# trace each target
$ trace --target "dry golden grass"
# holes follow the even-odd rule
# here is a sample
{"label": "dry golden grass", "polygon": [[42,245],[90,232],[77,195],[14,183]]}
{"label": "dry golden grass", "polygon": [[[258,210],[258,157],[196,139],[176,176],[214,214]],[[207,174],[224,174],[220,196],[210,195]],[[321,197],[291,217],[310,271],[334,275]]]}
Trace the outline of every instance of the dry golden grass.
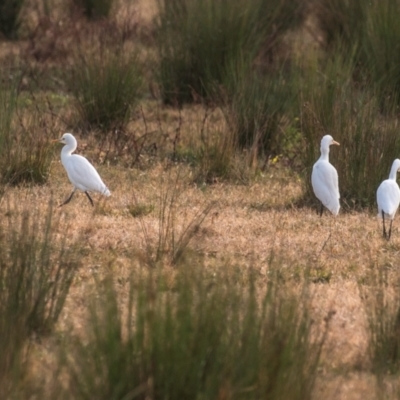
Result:
{"label": "dry golden grass", "polygon": [[[183,164],[174,164],[167,169],[164,163],[154,162],[150,167],[129,169],[119,165],[95,165],[113,195],[108,199],[94,194],[95,208],[91,207],[83,193],[77,193],[70,203],[55,211],[65,215],[64,223],[73,226],[70,230],[71,241],[79,237],[84,243],[81,252],[82,267],[71,289],[56,335],[62,335],[71,322],[84,335],[84,317],[89,293],[93,290],[93,276],[102,276],[111,270],[122,291],[133,268],[146,258],[146,247],[149,243],[155,247],[158,239],[160,194],[172,185],[173,179],[179,171],[182,178],[174,223],[178,234],[188,225],[196,213],[212,202],[216,203],[188,246],[190,250],[203,256],[207,268],[242,268],[244,272],[251,267],[259,271],[260,284],[266,283],[271,269],[278,269],[281,279],[296,286],[305,271],[309,271],[313,291],[312,314],[317,326],[321,326],[328,313],[333,313],[324,350],[315,398],[342,399],[375,399],[375,382],[372,373],[368,372],[369,361],[367,351],[367,320],[358,289],[359,283],[368,283],[371,268],[397,268],[400,245],[400,223],[395,219],[392,240],[388,242],[382,239],[381,227],[374,213],[341,213],[336,219],[326,211],[321,219],[313,208],[295,208],[296,200],[302,196],[302,183],[296,175],[277,165],[270,165],[263,174],[246,185],[222,182],[209,186],[193,184],[193,170]],[[60,204],[72,188],[57,155],[53,162],[51,177],[47,185],[27,188],[8,188],[0,204],[0,213],[7,213],[7,204],[19,203],[20,207],[34,209],[45,208],[50,198]],[[33,375],[47,376],[54,361],[52,337],[35,345]],[[88,156],[95,153],[96,140],[79,140],[77,153]],[[150,210],[139,217],[133,218],[131,209],[139,204]],[[176,110],[164,116],[170,127],[176,122]],[[59,225],[56,229],[63,230],[65,226]]]}
{"label": "dry golden grass", "polygon": [[[370,268],[396,268],[400,244],[400,228],[395,220],[392,240],[388,242],[382,239],[380,226],[373,213],[359,213],[341,214],[335,219],[327,213],[321,218],[311,209],[291,206],[302,193],[301,183],[293,174],[275,166],[268,168],[264,175],[249,185],[222,183],[204,187],[195,186],[191,183],[189,167],[176,166],[166,170],[163,165],[158,164],[147,170],[127,169],[116,166],[98,166],[99,172],[113,194],[108,200],[94,194],[95,205],[93,209],[82,193],[77,193],[72,202],[56,211],[65,214],[65,223],[72,225],[71,238],[80,236],[85,243],[81,256],[83,265],[71,291],[58,330],[67,329],[66,321],[73,321],[77,328],[81,327],[85,301],[92,286],[94,275],[102,275],[111,269],[117,280],[124,283],[135,264],[132,260],[144,258],[146,243],[143,225],[151,243],[156,243],[158,236],[158,216],[160,191],[168,186],[179,168],[182,179],[181,186],[182,194],[178,200],[178,212],[174,222],[178,232],[185,228],[195,214],[210,202],[215,202],[215,206],[196,234],[188,248],[205,256],[205,263],[209,268],[237,266],[245,269],[252,267],[259,271],[261,283],[267,281],[271,266],[277,268],[282,279],[295,285],[308,268],[313,283],[313,316],[318,326],[329,313],[333,312],[325,348],[316,398],[348,399],[373,398],[374,380],[368,372],[366,317],[358,291],[358,283],[368,280]],[[7,212],[7,204],[17,202],[25,208],[44,208],[51,198],[60,203],[70,192],[71,186],[58,158],[54,160],[50,182],[45,186],[29,188],[8,188],[1,204],[1,213]],[[134,219],[128,209],[136,203],[152,206],[149,213]],[[46,345],[37,345],[36,351],[47,360],[40,368],[51,363],[48,359],[52,357]]]}
{"label": "dry golden grass", "polygon": [[[312,283],[312,313],[316,326],[322,325],[328,314],[332,312],[314,399],[330,399],[367,400],[376,398],[376,385],[374,376],[369,372],[367,319],[359,291],[359,284],[368,284],[371,269],[387,268],[396,271],[400,247],[400,220],[395,220],[390,243],[382,239],[381,227],[374,212],[340,214],[336,219],[326,211],[321,219],[313,208],[295,208],[296,201],[302,196],[302,182],[298,176],[279,165],[270,164],[262,174],[244,185],[220,181],[210,186],[193,184],[193,169],[183,164],[174,164],[168,168],[155,157],[151,162],[141,162],[138,168],[128,168],[118,161],[95,166],[113,195],[108,199],[94,194],[95,208],[91,207],[86,197],[78,192],[71,202],[56,211],[66,216],[57,228],[61,231],[70,224],[71,243],[77,237],[83,242],[81,252],[82,266],[71,290],[55,336],[61,336],[71,323],[84,334],[84,315],[88,295],[93,289],[94,276],[102,276],[111,270],[123,291],[130,273],[146,256],[146,245],[156,246],[159,226],[160,194],[170,186],[179,169],[181,195],[178,200],[174,223],[177,233],[182,232],[198,212],[204,209],[207,204],[214,203],[212,210],[188,246],[191,251],[204,257],[206,268],[255,268],[259,273],[260,284],[266,283],[271,269],[278,269],[280,278],[296,287],[306,270]],[[180,135],[180,144],[189,149],[198,144],[206,110],[199,106],[186,107],[181,111],[159,108],[154,101],[141,104],[146,120],[146,129],[141,118],[131,123],[129,130],[141,134],[156,132],[153,139],[159,143],[165,141],[168,153],[178,131]],[[60,204],[72,189],[58,156],[54,159],[50,181],[45,186],[8,188],[0,204],[0,214],[9,213],[8,204],[18,204],[20,208],[45,209],[51,199]],[[54,337],[34,344],[31,375],[49,382],[55,360],[52,351]],[[133,3],[142,25],[150,25],[155,13],[155,1],[141,0]],[[93,136],[82,141],[78,134],[78,153],[96,161],[104,159],[96,150],[97,143]],[[0,57],[17,56],[22,45],[0,43]],[[206,121],[219,129],[224,129],[221,115],[214,111]],[[148,210],[139,217],[132,217],[132,209],[139,205]],[[166,265],[172,272],[174,267]]]}

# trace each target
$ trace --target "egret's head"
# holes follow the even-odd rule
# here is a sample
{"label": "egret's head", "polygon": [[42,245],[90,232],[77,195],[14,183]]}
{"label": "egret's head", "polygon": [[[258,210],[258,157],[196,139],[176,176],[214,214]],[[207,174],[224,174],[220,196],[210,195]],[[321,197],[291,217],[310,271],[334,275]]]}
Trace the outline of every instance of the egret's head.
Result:
{"label": "egret's head", "polygon": [[321,143],[321,148],[329,148],[330,145],[340,145],[339,143],[334,140],[332,136],[328,135],[326,135],[322,138]]}
{"label": "egret's head", "polygon": [[64,133],[60,139],[59,138],[60,143],[67,144],[69,144],[75,141],[75,140],[74,136],[70,133]]}
{"label": "egret's head", "polygon": [[53,140],[55,141],[53,142],[58,142],[64,144],[72,144],[76,143],[76,139],[74,137],[71,133],[64,133],[60,139]]}

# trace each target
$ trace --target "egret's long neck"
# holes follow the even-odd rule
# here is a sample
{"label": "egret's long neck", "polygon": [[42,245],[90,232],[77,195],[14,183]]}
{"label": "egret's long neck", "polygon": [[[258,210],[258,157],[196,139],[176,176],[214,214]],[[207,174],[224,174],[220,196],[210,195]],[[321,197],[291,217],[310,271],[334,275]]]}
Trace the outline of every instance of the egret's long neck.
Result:
{"label": "egret's long neck", "polygon": [[322,147],[322,145],[320,149],[321,153],[320,160],[329,161],[329,146],[327,147]]}
{"label": "egret's long neck", "polygon": [[397,173],[398,169],[399,166],[397,164],[393,164],[395,165],[392,165],[391,170],[389,175],[389,179],[396,181],[397,177]]}
{"label": "egret's long neck", "polygon": [[61,151],[61,157],[62,159],[69,156],[75,151],[77,146],[76,143],[69,143],[64,146]]}

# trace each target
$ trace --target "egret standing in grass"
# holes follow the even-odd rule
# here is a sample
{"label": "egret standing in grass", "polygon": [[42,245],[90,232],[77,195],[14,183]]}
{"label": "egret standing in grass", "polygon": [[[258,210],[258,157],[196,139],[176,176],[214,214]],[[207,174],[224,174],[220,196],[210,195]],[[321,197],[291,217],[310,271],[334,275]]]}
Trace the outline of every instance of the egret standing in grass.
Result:
{"label": "egret standing in grass", "polygon": [[[400,203],[400,190],[398,185],[396,181],[397,173],[400,168],[400,160],[396,159],[393,163],[390,171],[389,178],[383,181],[378,188],[377,193],[378,217],[382,218],[383,222],[383,237],[389,240],[391,235],[392,223]],[[385,227],[385,217],[390,219],[390,225],[388,235]]]}
{"label": "egret standing in grass", "polygon": [[75,154],[71,154],[77,149],[77,142],[74,136],[70,133],[66,133],[61,137],[62,138],[55,140],[66,145],[61,150],[61,161],[74,188],[70,195],[60,206],[60,207],[70,202],[77,188],[78,189],[84,192],[88,198],[92,206],[94,205],[93,201],[88,192],[91,191],[99,192],[106,196],[110,196],[111,193],[104,183],[96,170],[88,160],[82,156]]}
{"label": "egret standing in grass", "polygon": [[320,146],[321,155],[317,162],[314,164],[311,179],[314,192],[316,196],[321,202],[320,216],[322,216],[324,205],[335,216],[339,213],[340,205],[339,201],[340,197],[338,185],[338,175],[336,170],[329,161],[329,155],[330,145],[339,145],[339,143],[333,140],[332,136],[326,134],[321,141],[321,148]]}

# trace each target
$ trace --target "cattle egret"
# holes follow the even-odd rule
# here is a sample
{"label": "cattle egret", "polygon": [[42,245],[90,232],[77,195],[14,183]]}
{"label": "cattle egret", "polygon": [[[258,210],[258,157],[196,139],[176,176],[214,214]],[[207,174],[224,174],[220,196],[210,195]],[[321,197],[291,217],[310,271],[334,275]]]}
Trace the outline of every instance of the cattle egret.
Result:
{"label": "cattle egret", "polygon": [[322,216],[324,205],[335,216],[338,214],[340,207],[339,201],[340,197],[338,185],[338,175],[336,169],[329,163],[329,149],[330,145],[340,145],[329,135],[325,135],[321,141],[321,155],[317,162],[314,164],[311,179],[314,192],[316,196],[321,202],[321,206],[320,215]]}
{"label": "cattle egret", "polygon": [[93,201],[88,192],[89,191],[95,191],[109,197],[111,193],[104,183],[96,170],[90,162],[85,157],[75,154],[71,154],[77,149],[77,142],[74,136],[70,133],[66,133],[61,137],[62,138],[55,140],[66,145],[61,149],[61,161],[74,188],[70,195],[60,206],[60,207],[70,202],[77,188],[78,189],[84,192],[88,198],[92,206],[94,206]]}
{"label": "cattle egret", "polygon": [[[400,168],[400,160],[396,159],[393,163],[390,171],[389,178],[383,181],[378,188],[377,193],[378,217],[381,217],[383,221],[383,235],[388,241],[391,235],[392,223],[400,203],[400,190],[398,185],[396,181],[397,173]],[[385,226],[385,217],[390,219],[389,233],[387,234]]]}

